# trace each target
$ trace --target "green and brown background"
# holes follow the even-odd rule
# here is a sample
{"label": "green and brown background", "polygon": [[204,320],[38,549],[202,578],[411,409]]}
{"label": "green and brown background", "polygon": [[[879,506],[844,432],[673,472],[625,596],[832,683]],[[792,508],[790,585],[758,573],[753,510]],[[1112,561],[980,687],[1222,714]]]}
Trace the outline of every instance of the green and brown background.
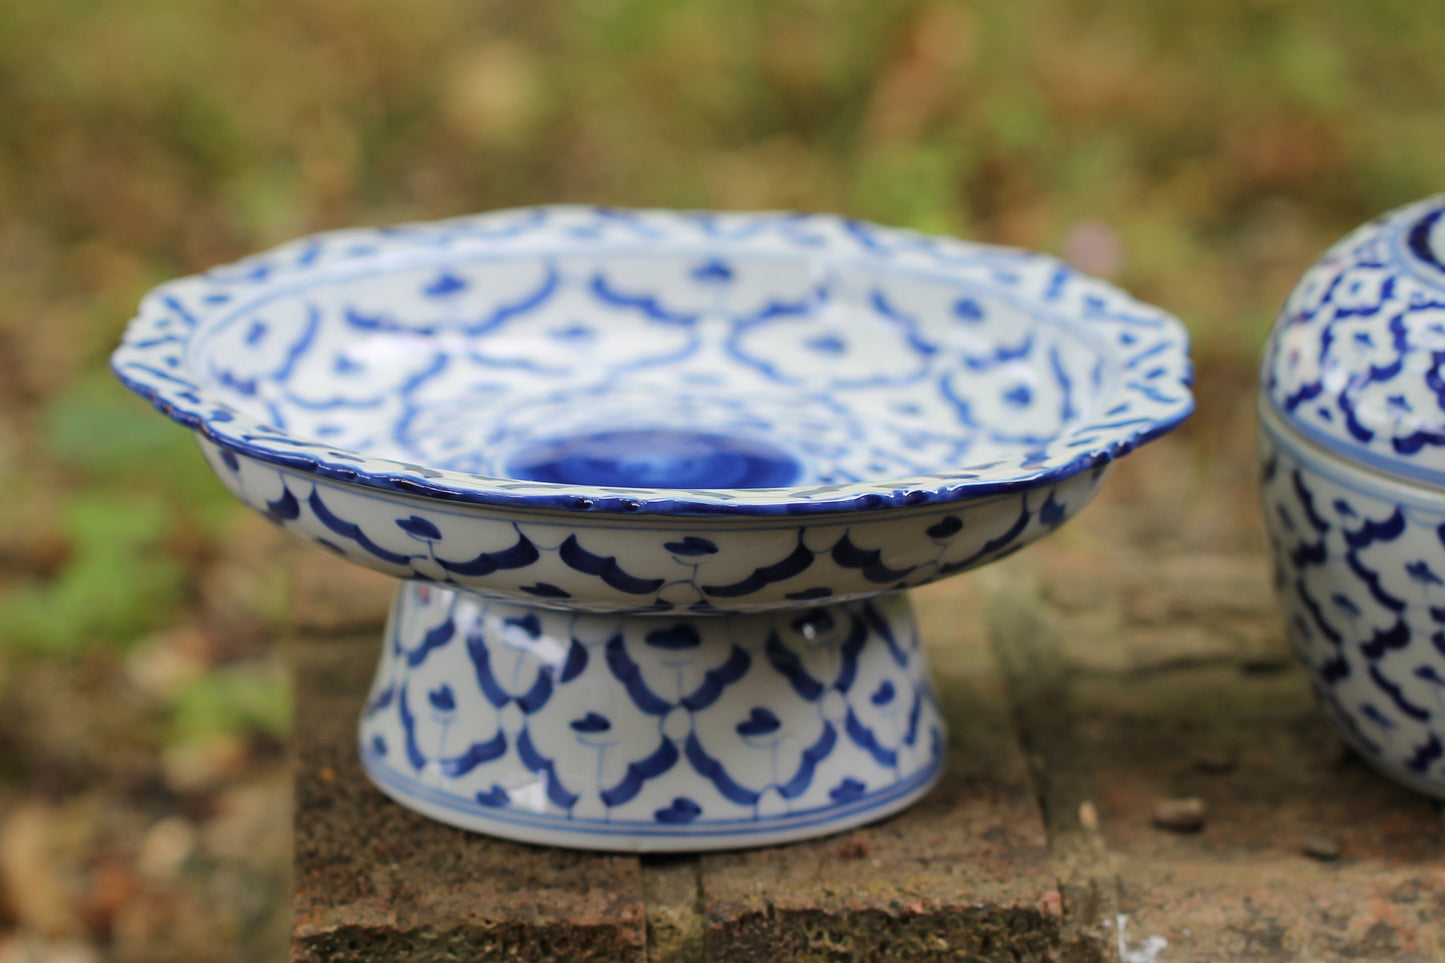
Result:
{"label": "green and brown background", "polygon": [[[209,476],[188,436],[113,383],[105,362],[139,298],[150,286],[316,229],[429,218],[541,202],[819,210],[1059,253],[1181,316],[1193,331],[1202,411],[1183,435],[1146,451],[1058,547],[1012,571],[1041,578],[1066,631],[1061,664],[1084,680],[1075,697],[1131,711],[1146,676],[1169,689],[1171,664],[1212,666],[1220,707],[1246,697],[1219,679],[1277,659],[1284,646],[1272,618],[1250,466],[1252,369],[1272,316],[1300,271],[1343,231],[1388,208],[1445,189],[1445,18],[1416,0],[1298,3],[1276,0],[909,2],[905,0],[578,0],[570,2],[459,0],[14,0],[0,4],[0,961],[263,961],[283,957],[288,936],[291,772],[285,755],[292,710],[284,641],[296,632],[374,631],[385,587],[286,539],[238,507]],[[1097,808],[1127,828],[1129,769]],[[1153,845],[1146,815],[1116,846]],[[1125,726],[1126,742],[1147,761],[1152,737]],[[1304,699],[1301,681],[1284,669],[1266,679]],[[1266,926],[1249,946],[1289,946]]]}

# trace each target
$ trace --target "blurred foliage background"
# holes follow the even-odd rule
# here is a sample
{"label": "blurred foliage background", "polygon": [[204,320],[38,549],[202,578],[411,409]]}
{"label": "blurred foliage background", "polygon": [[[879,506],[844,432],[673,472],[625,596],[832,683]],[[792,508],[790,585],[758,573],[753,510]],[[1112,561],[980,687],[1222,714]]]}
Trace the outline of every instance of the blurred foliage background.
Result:
{"label": "blurred foliage background", "polygon": [[838,211],[873,220],[1056,252],[1179,314],[1193,329],[1202,376],[1247,384],[1270,319],[1301,270],[1348,227],[1445,185],[1445,21],[1417,0],[1185,0],[950,2],[939,0],[413,0],[55,0],[0,3],[0,683],[0,961],[267,960],[284,956],[289,831],[284,750],[290,702],[276,639],[325,604],[304,573],[341,564],[291,551],[263,522],[239,511],[206,472],[188,437],[113,384],[105,362],[140,296],[152,285],[315,229],[420,219],[540,202]]}

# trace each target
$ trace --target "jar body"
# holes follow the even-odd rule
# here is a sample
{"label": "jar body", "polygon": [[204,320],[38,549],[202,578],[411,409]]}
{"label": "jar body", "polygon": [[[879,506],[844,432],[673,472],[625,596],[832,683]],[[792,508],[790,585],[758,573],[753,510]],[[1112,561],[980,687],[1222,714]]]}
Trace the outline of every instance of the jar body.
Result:
{"label": "jar body", "polygon": [[1372,764],[1410,787],[1445,799],[1445,492],[1374,471],[1309,440],[1286,423],[1267,403],[1261,406],[1259,437],[1263,508],[1274,554],[1276,579],[1292,645],[1308,669],[1316,694],[1346,740]]}

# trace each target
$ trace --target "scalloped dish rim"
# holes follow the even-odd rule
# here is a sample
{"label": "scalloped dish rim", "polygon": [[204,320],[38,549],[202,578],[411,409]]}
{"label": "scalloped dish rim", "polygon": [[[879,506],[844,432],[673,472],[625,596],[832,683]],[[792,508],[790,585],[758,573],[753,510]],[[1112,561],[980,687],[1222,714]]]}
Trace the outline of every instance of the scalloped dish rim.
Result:
{"label": "scalloped dish rim", "polygon": [[[922,507],[1018,491],[1054,482],[1102,466],[1180,425],[1194,410],[1188,333],[1179,320],[1045,254],[884,227],[825,214],[640,210],[554,205],[508,209],[446,220],[373,228],[351,228],[308,235],[236,262],[162,284],[147,295],[110,360],[115,377],[166,416],[235,454],[328,478],[412,496],[517,510],[694,516],[805,515]],[[1012,474],[979,475],[976,465],[922,475],[840,485],[734,489],[618,488],[529,481],[431,468],[347,450],[281,432],[223,402],[171,361],[178,340],[186,350],[214,316],[181,298],[210,289],[226,290],[225,312],[238,311],[229,294],[241,283],[254,298],[274,296],[280,283],[296,286],[297,270],[320,281],[366,257],[386,257],[368,248],[435,233],[471,243],[503,244],[550,218],[595,218],[604,229],[616,222],[699,232],[695,240],[700,253],[726,253],[727,236],[716,234],[718,223],[793,230],[799,224],[823,233],[829,257],[874,258],[882,271],[889,271],[890,258],[932,258],[935,278],[946,281],[948,258],[997,258],[1002,262],[1046,266],[1116,312],[1141,312],[1153,330],[1132,350],[1168,366],[1163,384],[1180,392],[1158,415],[1112,429],[1101,405],[1051,439],[1044,449],[1094,430],[1103,434],[1086,450],[1041,458],[1032,470],[1020,466]],[[1021,305],[1089,340],[1089,320],[1026,298]],[[270,265],[281,262],[293,273],[282,281],[269,283]],[[330,262],[313,252],[327,248],[346,248]],[[173,322],[189,329],[184,337],[174,335]],[[1118,403],[1125,386],[1103,400]],[[987,292],[1008,300],[1010,291]],[[672,238],[668,252],[683,250]],[[1116,371],[1122,360],[1111,350]],[[538,256],[547,249],[525,248]]]}

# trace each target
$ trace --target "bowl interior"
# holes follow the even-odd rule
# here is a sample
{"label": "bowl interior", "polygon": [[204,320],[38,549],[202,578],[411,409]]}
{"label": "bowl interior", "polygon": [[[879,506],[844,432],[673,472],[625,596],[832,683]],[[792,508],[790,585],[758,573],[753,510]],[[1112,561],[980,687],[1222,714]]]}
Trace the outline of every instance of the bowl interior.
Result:
{"label": "bowl interior", "polygon": [[876,259],[660,245],[534,253],[422,251],[403,259],[361,259],[207,317],[191,338],[182,364],[190,377],[219,402],[293,437],[373,457],[489,477],[600,486],[730,489],[847,484],[985,466],[1059,439],[1109,401],[1119,374],[1113,346],[1090,331],[997,289],[936,272],[897,269]]}

